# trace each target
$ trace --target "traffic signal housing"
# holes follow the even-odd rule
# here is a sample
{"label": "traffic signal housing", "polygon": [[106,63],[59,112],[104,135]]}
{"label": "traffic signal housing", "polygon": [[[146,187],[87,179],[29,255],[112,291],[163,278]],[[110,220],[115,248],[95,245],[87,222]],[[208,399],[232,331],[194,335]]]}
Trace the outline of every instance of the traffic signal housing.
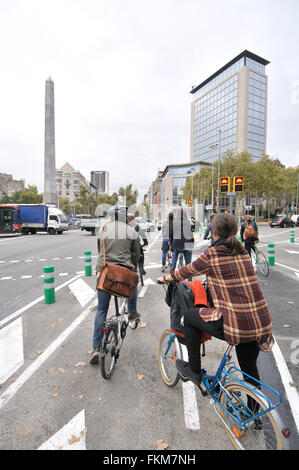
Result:
{"label": "traffic signal housing", "polygon": [[243,192],[244,190],[244,177],[242,176],[236,176],[238,177],[234,177],[233,182],[233,191],[236,192]]}
{"label": "traffic signal housing", "polygon": [[225,193],[230,192],[230,177],[223,177],[221,178],[220,179],[220,191],[221,193]]}

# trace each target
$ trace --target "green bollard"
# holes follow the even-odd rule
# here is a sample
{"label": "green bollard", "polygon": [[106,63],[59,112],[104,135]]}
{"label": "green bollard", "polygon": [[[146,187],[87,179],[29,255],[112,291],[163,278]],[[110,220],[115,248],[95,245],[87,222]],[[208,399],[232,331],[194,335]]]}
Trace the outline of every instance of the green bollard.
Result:
{"label": "green bollard", "polygon": [[275,252],[274,243],[270,243],[269,245],[268,243],[268,260],[269,266],[275,266]]}
{"label": "green bollard", "polygon": [[291,230],[290,233],[290,243],[294,243],[294,230]]}
{"label": "green bollard", "polygon": [[85,276],[87,277],[92,276],[92,264],[91,255],[91,251],[86,251],[84,252],[85,260]]}
{"label": "green bollard", "polygon": [[50,265],[43,267],[44,277],[44,296],[45,304],[50,304],[55,303],[55,297],[54,276],[54,266],[48,266]]}

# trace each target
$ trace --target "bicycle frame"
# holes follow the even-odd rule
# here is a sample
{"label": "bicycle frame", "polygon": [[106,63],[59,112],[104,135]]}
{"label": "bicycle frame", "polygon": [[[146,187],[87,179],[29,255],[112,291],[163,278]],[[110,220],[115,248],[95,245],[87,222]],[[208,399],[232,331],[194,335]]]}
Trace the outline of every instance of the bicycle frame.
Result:
{"label": "bicycle frame", "polygon": [[[202,382],[206,389],[207,390],[205,394],[209,393],[211,397],[239,426],[245,430],[248,424],[253,420],[277,408],[282,403],[282,398],[278,391],[254,378],[237,368],[233,362],[230,363],[231,358],[230,353],[232,349],[230,345],[224,354],[219,367],[215,375],[207,375],[205,370],[203,370]],[[232,384],[237,383],[246,389],[255,393],[267,407],[267,409],[261,411],[253,416],[250,416],[250,408],[242,401],[242,413],[244,416],[244,409],[249,419],[245,419],[239,415],[239,410],[232,401],[229,393],[223,385],[230,379]],[[233,410],[232,414],[220,404],[219,398],[221,393],[225,394],[227,401]],[[257,386],[255,387],[247,382],[244,377],[254,380]],[[260,386],[272,393],[269,397],[262,392]],[[243,374],[243,379],[239,379],[232,373]],[[217,385],[219,385],[219,390],[215,390]],[[272,403],[269,399],[274,399]],[[215,410],[219,416],[219,414],[216,410],[214,405]]]}

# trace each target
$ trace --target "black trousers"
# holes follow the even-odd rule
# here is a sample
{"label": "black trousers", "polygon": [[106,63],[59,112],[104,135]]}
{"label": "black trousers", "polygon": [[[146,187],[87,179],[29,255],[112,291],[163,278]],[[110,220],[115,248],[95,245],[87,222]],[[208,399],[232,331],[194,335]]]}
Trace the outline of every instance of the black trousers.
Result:
{"label": "black trousers", "polygon": [[[200,343],[202,331],[209,333],[210,335],[219,339],[225,341],[222,318],[216,321],[205,322],[200,316],[198,308],[192,308],[187,311],[184,316],[184,332],[189,358],[190,368],[196,372],[201,372],[201,366]],[[236,346],[236,350],[237,358],[239,363],[240,369],[251,376],[255,379],[260,380],[260,379],[257,367],[257,360],[259,352],[258,346],[256,342],[252,342],[248,343],[241,343]],[[246,380],[256,386],[255,381],[248,378]]]}

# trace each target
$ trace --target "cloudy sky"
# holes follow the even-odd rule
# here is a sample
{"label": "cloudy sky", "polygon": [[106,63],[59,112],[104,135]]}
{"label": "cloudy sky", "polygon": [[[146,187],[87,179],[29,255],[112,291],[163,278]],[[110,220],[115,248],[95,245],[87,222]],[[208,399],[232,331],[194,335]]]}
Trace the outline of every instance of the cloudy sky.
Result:
{"label": "cloudy sky", "polygon": [[188,162],[190,153],[190,119],[191,87],[200,83],[246,48],[272,62],[266,67],[269,80],[268,135],[267,152],[271,157],[278,157],[287,167],[299,164],[298,130],[299,126],[299,30],[298,26],[299,4],[298,0],[167,0],[0,0],[0,46],[1,50],[0,101],[0,172],[12,174],[15,179],[25,178],[27,184],[35,184],[43,193],[44,121],[44,104],[45,82],[50,75],[55,85],[56,165],[58,169],[67,161],[89,179],[91,170],[109,170],[111,191],[130,183],[143,195],[159,170],[171,163]]}

